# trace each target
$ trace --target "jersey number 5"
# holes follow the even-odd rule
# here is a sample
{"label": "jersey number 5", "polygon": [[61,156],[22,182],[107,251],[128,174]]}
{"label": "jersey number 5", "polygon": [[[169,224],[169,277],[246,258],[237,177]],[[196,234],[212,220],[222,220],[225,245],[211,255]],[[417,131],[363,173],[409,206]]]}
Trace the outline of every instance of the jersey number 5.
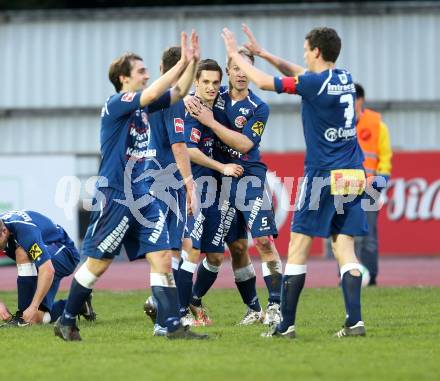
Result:
{"label": "jersey number 5", "polygon": [[354,117],[354,99],[352,94],[345,94],[340,96],[340,103],[347,103],[347,107],[344,110],[345,124],[345,128],[351,128],[352,126],[352,121]]}

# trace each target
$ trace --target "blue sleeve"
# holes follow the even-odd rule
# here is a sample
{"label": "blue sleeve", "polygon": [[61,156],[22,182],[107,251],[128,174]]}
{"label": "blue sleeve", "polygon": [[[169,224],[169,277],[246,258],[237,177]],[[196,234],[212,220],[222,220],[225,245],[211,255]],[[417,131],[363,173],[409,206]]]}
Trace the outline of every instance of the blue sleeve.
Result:
{"label": "blue sleeve", "polygon": [[268,119],[269,113],[269,108],[267,104],[263,103],[264,104],[259,105],[255,111],[253,116],[248,121],[245,125],[242,132],[245,135],[256,145],[260,144],[262,134],[263,134]]}
{"label": "blue sleeve", "polygon": [[185,134],[185,142],[188,148],[199,148],[199,144],[201,139],[202,131],[202,127],[204,127],[197,122],[196,124],[194,119],[191,117],[190,117],[185,118],[185,124],[184,128]]}
{"label": "blue sleeve", "polygon": [[180,101],[172,105],[168,109],[164,110],[164,120],[170,144],[180,143],[185,142],[185,109],[183,101]]}
{"label": "blue sleeve", "polygon": [[140,102],[141,92],[127,92],[125,93],[119,93],[112,96],[106,101],[103,111],[103,115],[105,112],[110,118],[116,119],[120,117],[131,113],[136,110],[140,107]]}
{"label": "blue sleeve", "polygon": [[48,251],[46,246],[43,241],[41,233],[38,227],[29,225],[21,227],[19,232],[15,233],[17,234],[16,238],[20,246],[27,252],[29,257],[35,264],[38,267],[45,263],[46,261],[52,259]]}
{"label": "blue sleeve", "polygon": [[321,74],[311,73],[306,72],[306,73],[297,77],[296,89],[296,93],[304,98],[309,99],[313,98],[317,96],[326,79],[326,76],[323,81],[323,77]]}
{"label": "blue sleeve", "polygon": [[168,90],[163,94],[158,98],[158,99],[147,106],[149,114],[150,113],[152,113],[156,111],[170,107],[171,98],[171,94],[170,90]]}

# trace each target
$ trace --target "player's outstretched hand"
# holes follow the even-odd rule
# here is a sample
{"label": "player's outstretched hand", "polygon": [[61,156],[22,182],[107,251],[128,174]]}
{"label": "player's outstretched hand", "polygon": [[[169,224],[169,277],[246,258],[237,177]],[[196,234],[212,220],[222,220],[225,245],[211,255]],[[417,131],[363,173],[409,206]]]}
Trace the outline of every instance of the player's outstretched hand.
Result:
{"label": "player's outstretched hand", "polygon": [[4,321],[9,320],[11,317],[11,315],[7,307],[4,303],[0,302],[0,319]]}
{"label": "player's outstretched hand", "polygon": [[187,44],[187,40],[188,40],[186,32],[181,32],[181,61],[186,65],[193,59],[194,55],[194,51],[192,47],[188,47]]}
{"label": "player's outstretched hand", "polygon": [[223,28],[222,34],[221,34],[224,40],[225,45],[227,53],[229,57],[234,53],[238,51],[237,44],[234,34],[227,28]]}
{"label": "player's outstretched hand", "polygon": [[191,36],[190,39],[191,43],[191,47],[193,51],[193,58],[197,63],[200,59],[200,49],[199,38],[195,30],[192,30]]}
{"label": "player's outstretched hand", "polygon": [[258,42],[253,34],[251,30],[246,24],[242,24],[242,28],[243,32],[247,35],[248,39],[248,42],[243,45],[249,50],[250,54],[251,53],[254,55],[259,56],[263,53],[263,49]]}
{"label": "player's outstretched hand", "polygon": [[223,168],[223,174],[226,176],[239,177],[243,174],[244,170],[242,166],[236,164],[230,163],[226,164],[225,164]]}

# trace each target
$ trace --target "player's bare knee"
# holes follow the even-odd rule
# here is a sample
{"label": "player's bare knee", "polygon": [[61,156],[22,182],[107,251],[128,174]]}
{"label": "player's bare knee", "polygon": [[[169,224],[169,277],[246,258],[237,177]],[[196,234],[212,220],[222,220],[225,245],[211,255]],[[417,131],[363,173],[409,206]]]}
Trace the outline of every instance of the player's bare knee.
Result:
{"label": "player's bare knee", "polygon": [[222,253],[207,253],[206,256],[207,261],[210,265],[218,267],[221,266],[222,263],[224,258],[224,254]]}
{"label": "player's bare knee", "polygon": [[193,248],[188,251],[188,253],[187,260],[192,263],[198,263],[200,259],[200,250],[198,250]]}
{"label": "player's bare knee", "polygon": [[17,265],[22,264],[32,263],[27,253],[23,248],[19,247],[15,249],[16,263]]}

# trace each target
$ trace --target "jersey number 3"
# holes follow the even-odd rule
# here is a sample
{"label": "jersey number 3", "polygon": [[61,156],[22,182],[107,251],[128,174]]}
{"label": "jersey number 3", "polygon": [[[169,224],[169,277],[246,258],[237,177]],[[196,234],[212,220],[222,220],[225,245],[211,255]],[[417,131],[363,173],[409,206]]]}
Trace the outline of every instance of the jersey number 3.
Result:
{"label": "jersey number 3", "polygon": [[340,103],[347,103],[347,107],[344,110],[345,124],[345,128],[351,128],[352,126],[352,121],[354,117],[354,99],[352,94],[345,94],[340,96]]}

